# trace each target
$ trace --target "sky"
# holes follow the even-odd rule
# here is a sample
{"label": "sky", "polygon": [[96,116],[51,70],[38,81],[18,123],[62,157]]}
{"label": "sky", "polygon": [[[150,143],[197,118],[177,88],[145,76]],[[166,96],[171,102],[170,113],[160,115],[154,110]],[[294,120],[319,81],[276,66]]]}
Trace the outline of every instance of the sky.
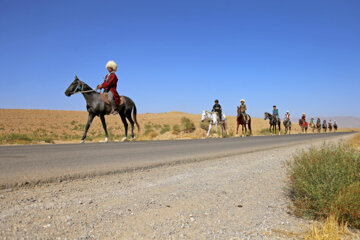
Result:
{"label": "sky", "polygon": [[304,112],[309,116],[360,116],[360,1],[314,0],[293,1],[283,0],[256,0],[252,1],[232,0],[162,0],[126,1],[74,0],[70,1],[0,0],[0,79],[2,90],[0,97],[0,108],[68,110],[86,110],[86,103],[80,93],[67,98],[63,93],[76,76],[94,88],[102,82],[107,72],[105,65],[108,60],[114,60],[118,65],[118,93],[134,99],[139,113],[154,113],[176,111],[200,114],[202,110],[211,110],[215,99],[219,99],[225,114],[234,115],[242,97],[246,101],[248,113],[255,117],[263,117],[264,111],[271,111],[274,104],[278,106],[281,117],[288,109],[295,117]]}

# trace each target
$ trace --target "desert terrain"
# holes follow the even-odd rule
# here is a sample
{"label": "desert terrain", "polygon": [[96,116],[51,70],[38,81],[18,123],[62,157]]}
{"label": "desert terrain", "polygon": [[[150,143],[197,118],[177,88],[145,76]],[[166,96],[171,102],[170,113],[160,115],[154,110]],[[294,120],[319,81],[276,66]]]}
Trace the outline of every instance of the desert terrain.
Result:
{"label": "desert terrain", "polygon": [[[9,109],[0,109],[0,144],[26,144],[49,143],[62,143],[79,142],[83,134],[88,115],[86,111],[37,110]],[[135,130],[136,140],[157,140],[205,138],[207,129],[206,122],[201,124],[201,115],[173,111],[166,113],[152,113],[138,114],[137,118],[140,125],[140,132]],[[119,115],[106,116],[106,118],[110,141],[116,141],[121,139],[124,135],[124,128]],[[104,139],[105,135],[99,118],[95,118],[89,130],[86,140],[88,142],[97,142]],[[260,118],[253,118],[252,123],[253,135],[266,135],[270,133],[267,130],[269,126],[268,121]],[[230,137],[235,136],[236,130],[236,116],[227,116],[229,129]],[[180,120],[185,117],[191,121],[194,125],[195,129],[189,131],[185,131]],[[292,118],[292,129],[291,133],[296,134],[301,132],[301,129],[297,123],[297,118]],[[341,124],[338,131],[353,131],[359,129],[349,128],[341,128]],[[217,137],[214,130],[210,137]],[[310,128],[307,133],[313,133]],[[282,124],[282,133],[285,130]]]}

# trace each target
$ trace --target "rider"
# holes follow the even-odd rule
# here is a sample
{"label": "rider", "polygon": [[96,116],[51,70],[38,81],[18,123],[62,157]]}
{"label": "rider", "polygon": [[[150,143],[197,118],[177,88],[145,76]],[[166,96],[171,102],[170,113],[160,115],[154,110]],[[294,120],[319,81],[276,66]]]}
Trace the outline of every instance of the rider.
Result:
{"label": "rider", "polygon": [[243,99],[241,99],[240,102],[241,102],[240,109],[240,113],[243,115],[247,125],[248,122],[248,117],[246,113],[247,107],[245,104],[245,100]]}
{"label": "rider", "polygon": [[111,104],[112,108],[112,114],[117,114],[118,108],[117,110],[117,105],[119,105],[121,100],[119,95],[116,89],[117,85],[118,79],[115,73],[117,70],[117,64],[113,61],[111,60],[107,62],[106,67],[109,73],[105,76],[105,79],[103,83],[97,86],[97,89],[101,89],[104,88],[104,92],[108,92],[108,99]]}
{"label": "rider", "polygon": [[313,125],[314,127],[315,125],[314,120],[315,120],[313,116],[312,116],[310,121]]}
{"label": "rider", "polygon": [[317,125],[321,125],[321,121],[319,117],[317,119]]}
{"label": "rider", "polygon": [[287,121],[285,120],[289,121],[289,125],[291,126],[291,123],[289,110],[286,111],[284,122],[285,121]]}
{"label": "rider", "polygon": [[220,105],[218,100],[216,98],[215,103],[213,106],[212,112],[217,112],[219,117],[220,121],[222,121],[222,110],[221,105]]}
{"label": "rider", "polygon": [[306,126],[306,117],[305,113],[302,113],[302,117],[301,118],[303,121],[303,125],[301,126]]}
{"label": "rider", "polygon": [[276,121],[280,120],[278,109],[277,110],[276,105],[274,105],[273,108],[273,116],[274,116]]}
{"label": "rider", "polygon": [[323,120],[323,127],[327,128],[327,124],[326,120]]}

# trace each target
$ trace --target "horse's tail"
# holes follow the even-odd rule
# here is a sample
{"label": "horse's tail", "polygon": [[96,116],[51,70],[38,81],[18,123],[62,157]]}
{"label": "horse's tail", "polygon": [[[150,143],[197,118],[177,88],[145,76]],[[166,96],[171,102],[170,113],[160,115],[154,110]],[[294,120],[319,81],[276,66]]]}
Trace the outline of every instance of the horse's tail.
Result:
{"label": "horse's tail", "polygon": [[137,121],[137,109],[135,104],[134,102],[133,110],[133,114],[134,120],[138,128],[138,133],[140,131],[140,127]]}

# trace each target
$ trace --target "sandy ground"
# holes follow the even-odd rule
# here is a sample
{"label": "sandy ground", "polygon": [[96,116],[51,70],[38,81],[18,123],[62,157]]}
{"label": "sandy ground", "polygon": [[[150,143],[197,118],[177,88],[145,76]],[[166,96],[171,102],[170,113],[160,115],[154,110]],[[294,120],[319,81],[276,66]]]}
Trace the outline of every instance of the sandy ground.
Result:
{"label": "sandy ground", "polygon": [[201,239],[293,239],[302,238],[304,232],[309,230],[310,221],[294,217],[289,209],[291,204],[285,188],[287,179],[284,164],[297,150],[309,148],[309,143],[297,146],[286,147],[225,158],[181,165],[157,168],[148,170],[45,185],[26,189],[5,190],[0,193],[0,234],[2,239]]}
{"label": "sandy ground", "polygon": [[[21,138],[13,141],[9,139],[11,134],[23,134],[27,137],[33,140],[32,143],[40,143],[51,142],[58,143],[79,142],[83,134],[88,114],[86,111],[66,111],[44,110],[3,109],[0,109],[0,144],[29,143],[28,141],[22,141]],[[181,112],[153,113],[138,114],[138,120],[141,129],[139,133],[135,130],[137,140],[150,140],[181,139],[204,138],[207,132],[200,128],[201,118],[201,110],[198,114],[190,114]],[[110,115],[106,117],[110,140],[120,140],[123,136],[124,132],[124,128],[119,116]],[[104,139],[104,131],[99,118],[95,118],[88,133],[87,141],[98,141]],[[181,125],[181,118],[187,117],[194,123],[196,128],[194,132],[190,133],[181,132],[178,134],[173,134],[172,129],[174,125]],[[269,125],[268,120],[264,120],[260,118],[253,118],[252,123],[253,135],[259,135],[263,129],[268,129]],[[236,120],[235,116],[228,116],[229,131],[231,135],[235,135],[236,129]],[[298,133],[302,131],[297,123],[297,117],[293,117],[292,133]],[[145,134],[146,129],[146,125],[151,126],[152,134]],[[165,125],[169,125],[171,131],[161,132]],[[339,131],[349,131],[354,130],[340,128]]]}

